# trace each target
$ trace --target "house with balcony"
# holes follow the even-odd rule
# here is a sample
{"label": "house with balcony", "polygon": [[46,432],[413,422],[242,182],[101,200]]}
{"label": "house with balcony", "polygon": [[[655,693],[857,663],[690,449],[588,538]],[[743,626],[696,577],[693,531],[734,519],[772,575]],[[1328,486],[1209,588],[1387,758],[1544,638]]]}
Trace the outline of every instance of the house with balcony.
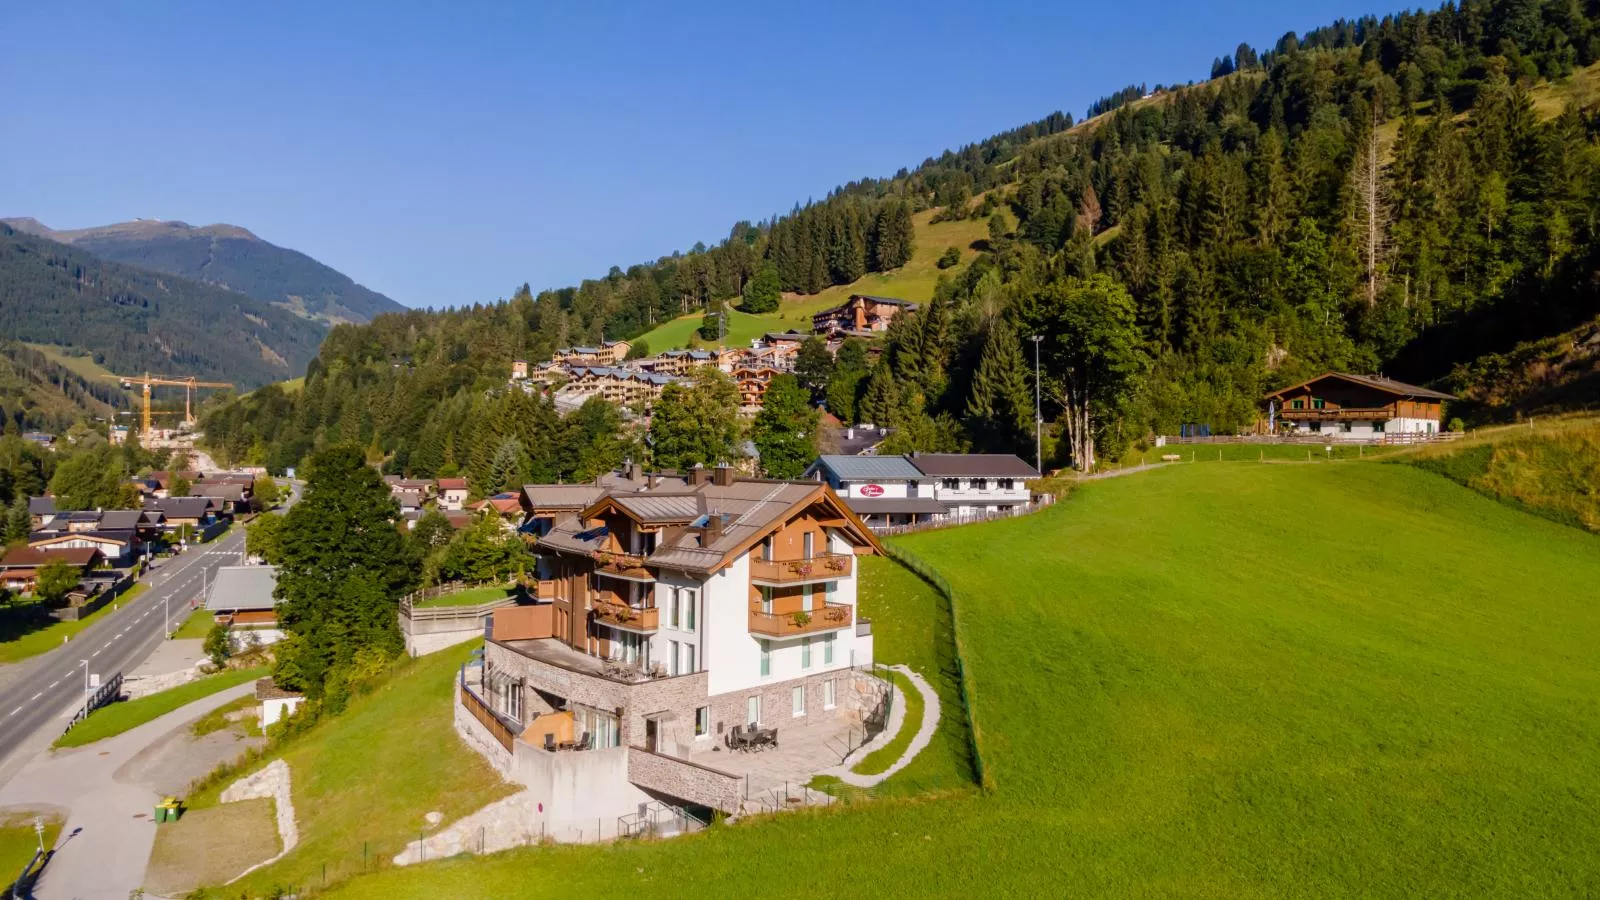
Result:
{"label": "house with balcony", "polygon": [[1036,469],[1013,454],[934,454],[912,453],[905,459],[926,478],[936,500],[944,509],[947,517],[959,520],[971,517],[1018,512],[1027,507],[1031,500],[1031,492],[1027,482],[1040,476]]}
{"label": "house with balcony", "polygon": [[919,524],[943,517],[947,509],[936,498],[925,474],[902,455],[874,456],[832,454],[820,456],[801,477],[825,483],[842,498],[852,511],[871,527]]}
{"label": "house with balcony", "polygon": [[1275,418],[1277,430],[1298,435],[1318,435],[1328,440],[1379,442],[1395,439],[1425,438],[1441,433],[1442,403],[1456,399],[1450,394],[1382,377],[1329,372],[1310,380],[1269,393],[1263,398],[1269,403],[1269,417]]}
{"label": "house with balcony", "polygon": [[887,330],[891,322],[899,315],[919,309],[919,304],[897,298],[857,294],[849,297],[845,303],[813,314],[813,333],[826,335],[847,334],[874,336]]}
{"label": "house with balcony", "polygon": [[464,477],[449,477],[436,480],[438,507],[443,511],[461,512],[465,507],[469,494],[469,486],[468,479]]}
{"label": "house with balcony", "polygon": [[[633,812],[639,802],[662,801],[738,813],[749,778],[728,768],[759,763],[763,756],[722,751],[736,733],[768,728],[787,743],[857,732],[881,710],[883,692],[862,669],[873,660],[872,625],[857,613],[857,556],[882,551],[873,534],[829,486],[816,482],[744,478],[724,466],[682,474],[644,474],[635,467],[602,479],[589,503],[557,520],[533,547],[540,560],[537,602],[494,611],[479,672],[462,677],[456,727],[503,772],[551,801],[540,805],[541,825]],[[577,496],[542,495],[525,487],[529,511],[569,504]]]}

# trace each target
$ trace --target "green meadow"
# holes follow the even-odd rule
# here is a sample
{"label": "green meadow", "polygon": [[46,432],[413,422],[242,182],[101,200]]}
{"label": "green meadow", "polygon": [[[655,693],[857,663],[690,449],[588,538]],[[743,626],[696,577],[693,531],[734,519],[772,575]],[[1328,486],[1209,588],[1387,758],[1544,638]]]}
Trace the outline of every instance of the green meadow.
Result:
{"label": "green meadow", "polygon": [[1080,486],[1068,501],[1033,517],[904,537],[899,545],[935,565],[955,588],[982,754],[994,787],[776,815],[665,842],[537,848],[357,876],[332,893],[357,898],[753,893],[762,896],[951,896],[1329,897],[1588,896],[1600,880],[1600,779],[1600,670],[1594,665],[1600,640],[1600,539],[1512,508],[1416,467],[1355,462],[1298,466],[1239,463],[1161,468]]}

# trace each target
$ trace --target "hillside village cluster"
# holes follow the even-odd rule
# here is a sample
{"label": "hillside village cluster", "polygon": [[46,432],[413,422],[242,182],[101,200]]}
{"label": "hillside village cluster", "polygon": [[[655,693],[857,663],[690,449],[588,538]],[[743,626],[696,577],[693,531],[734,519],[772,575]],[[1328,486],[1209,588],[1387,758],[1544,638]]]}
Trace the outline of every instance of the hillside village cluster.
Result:
{"label": "hillside village cluster", "polygon": [[753,415],[761,409],[767,385],[775,375],[792,372],[800,344],[814,334],[825,339],[830,353],[835,353],[847,337],[881,337],[898,314],[915,310],[919,304],[895,298],[855,294],[844,303],[813,314],[811,334],[794,331],[765,333],[748,348],[691,349],[673,350],[629,360],[631,341],[603,341],[596,347],[572,347],[559,349],[551,360],[532,366],[525,360],[513,361],[511,381],[527,390],[549,390],[558,410],[565,412],[576,408],[596,396],[626,409],[650,410],[667,384],[687,381],[688,374],[697,367],[714,367],[732,378],[738,388],[741,414]]}

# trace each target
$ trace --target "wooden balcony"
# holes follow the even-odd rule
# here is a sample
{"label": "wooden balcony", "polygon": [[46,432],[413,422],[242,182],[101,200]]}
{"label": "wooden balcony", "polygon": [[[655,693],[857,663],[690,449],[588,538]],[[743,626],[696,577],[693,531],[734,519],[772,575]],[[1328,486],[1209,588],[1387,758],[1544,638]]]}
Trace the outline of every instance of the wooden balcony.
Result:
{"label": "wooden balcony", "polygon": [[617,628],[639,633],[655,633],[659,628],[659,609],[654,607],[637,608],[603,601],[596,601],[593,605],[596,622]]}
{"label": "wooden balcony", "polygon": [[648,583],[655,582],[655,577],[645,566],[645,557],[634,555],[602,552],[595,554],[596,569],[597,573],[625,580]]}
{"label": "wooden balcony", "polygon": [[853,607],[845,604],[826,603],[822,607],[804,612],[784,613],[764,613],[758,605],[752,605],[749,615],[749,630],[753,633],[771,637],[783,638],[837,630],[850,627],[853,620]]}
{"label": "wooden balcony", "polygon": [[783,560],[769,560],[751,559],[751,581],[757,585],[778,586],[787,586],[830,581],[848,577],[852,571],[854,556],[846,554],[826,554],[807,559]]}
{"label": "wooden balcony", "polygon": [[1296,420],[1302,419],[1326,421],[1349,420],[1365,420],[1386,421],[1395,417],[1395,409],[1391,406],[1379,408],[1335,408],[1313,409],[1306,408],[1298,409],[1285,408],[1278,410],[1277,414],[1279,419]]}

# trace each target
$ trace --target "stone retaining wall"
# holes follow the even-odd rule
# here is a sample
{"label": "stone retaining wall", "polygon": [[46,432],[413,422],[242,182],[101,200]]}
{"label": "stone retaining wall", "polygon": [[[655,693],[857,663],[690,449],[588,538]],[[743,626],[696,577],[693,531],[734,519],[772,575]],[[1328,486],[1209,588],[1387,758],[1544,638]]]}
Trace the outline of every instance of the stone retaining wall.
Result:
{"label": "stone retaining wall", "polygon": [[262,769],[233,783],[220,794],[220,802],[227,803],[253,799],[270,799],[274,801],[277,827],[282,848],[278,854],[236,876],[229,884],[261,867],[276,861],[298,845],[298,831],[291,795],[291,779],[289,766],[279,758]]}
{"label": "stone retaining wall", "polygon": [[652,752],[636,746],[629,748],[628,767],[628,779],[639,787],[736,815],[742,801],[743,778],[681,759]]}

